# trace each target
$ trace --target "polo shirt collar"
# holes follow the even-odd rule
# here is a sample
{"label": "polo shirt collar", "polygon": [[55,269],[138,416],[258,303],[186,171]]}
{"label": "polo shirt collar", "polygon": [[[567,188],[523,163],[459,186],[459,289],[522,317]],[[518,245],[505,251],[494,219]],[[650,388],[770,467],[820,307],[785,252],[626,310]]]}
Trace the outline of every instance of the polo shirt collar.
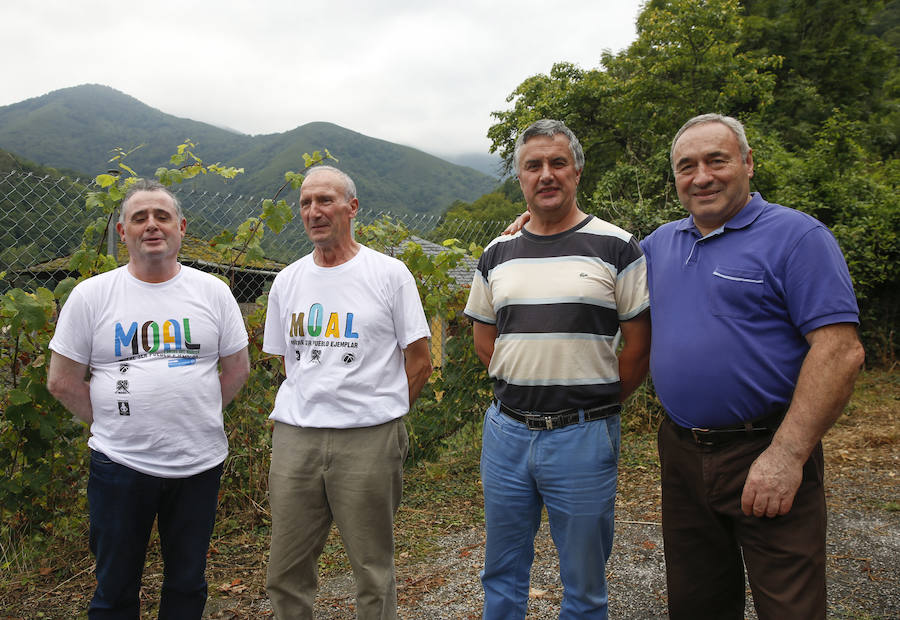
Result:
{"label": "polo shirt collar", "polygon": [[[723,225],[722,229],[739,229],[747,227],[757,219],[764,209],[767,203],[761,196],[759,192],[752,192],[750,201],[735,215]],[[676,227],[677,231],[694,232],[699,235],[699,231],[694,224],[693,215],[687,217],[679,221]]]}

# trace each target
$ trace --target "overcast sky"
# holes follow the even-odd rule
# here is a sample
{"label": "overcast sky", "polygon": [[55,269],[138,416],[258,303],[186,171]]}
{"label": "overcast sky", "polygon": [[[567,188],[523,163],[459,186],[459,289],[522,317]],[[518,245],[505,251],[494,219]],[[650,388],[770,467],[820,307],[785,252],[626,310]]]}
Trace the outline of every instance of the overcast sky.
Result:
{"label": "overcast sky", "polygon": [[88,83],[106,84],[162,111],[251,134],[283,132],[312,121],[329,121],[366,135],[408,145],[441,155],[488,151],[487,129],[492,123],[490,112],[509,108],[505,98],[528,76],[549,72],[554,62],[570,61],[585,69],[598,67],[602,50],[621,51],[633,41],[641,0],[573,0],[563,3],[528,0],[399,0],[298,2],[286,0],[112,2],[99,0],[0,1],[0,107],[62,88]]}

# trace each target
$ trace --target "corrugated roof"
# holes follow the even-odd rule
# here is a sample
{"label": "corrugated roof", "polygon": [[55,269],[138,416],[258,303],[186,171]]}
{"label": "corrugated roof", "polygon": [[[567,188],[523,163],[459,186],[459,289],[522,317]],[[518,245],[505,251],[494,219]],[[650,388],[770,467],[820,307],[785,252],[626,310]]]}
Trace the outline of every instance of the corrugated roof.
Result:
{"label": "corrugated roof", "polygon": [[[470,286],[477,266],[477,260],[466,254],[461,261],[454,268],[450,270],[450,274],[460,286]],[[408,240],[421,246],[425,254],[431,256],[435,256],[448,250],[445,247],[417,236],[413,235]]]}

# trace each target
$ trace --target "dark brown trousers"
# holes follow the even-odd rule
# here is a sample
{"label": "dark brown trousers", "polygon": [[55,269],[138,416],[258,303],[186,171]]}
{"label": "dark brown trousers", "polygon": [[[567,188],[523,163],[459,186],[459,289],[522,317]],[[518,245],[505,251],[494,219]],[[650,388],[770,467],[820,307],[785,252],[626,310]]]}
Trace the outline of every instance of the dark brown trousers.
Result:
{"label": "dark brown trousers", "polygon": [[806,620],[824,618],[826,605],[825,556],[826,511],[823,482],[823,457],[820,443],[804,466],[803,479],[790,512],[774,518],[746,516],[741,511],[741,494],[750,465],[769,444],[772,437],[742,438],[723,446],[704,447],[676,433],[670,420],[661,423],[658,436],[662,484],[662,517],[670,619],[676,620],[741,620],[744,616],[745,595],[744,565],[759,620],[794,618]]}

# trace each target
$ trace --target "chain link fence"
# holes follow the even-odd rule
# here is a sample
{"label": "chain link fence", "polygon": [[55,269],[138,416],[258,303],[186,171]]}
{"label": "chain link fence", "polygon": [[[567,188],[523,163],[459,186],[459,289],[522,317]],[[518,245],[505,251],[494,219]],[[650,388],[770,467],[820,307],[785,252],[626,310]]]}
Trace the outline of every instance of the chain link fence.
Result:
{"label": "chain link fence", "polygon": [[[0,274],[0,295],[16,287],[30,292],[42,286],[53,291],[62,280],[80,275],[70,266],[72,255],[81,247],[85,227],[99,215],[86,210],[87,193],[94,189],[90,182],[12,171],[0,173]],[[185,265],[232,277],[232,290],[246,315],[257,309],[255,302],[282,268],[311,251],[299,214],[297,191],[284,198],[292,205],[295,217],[277,236],[267,230],[261,241],[265,259],[249,261],[232,271],[209,241],[224,229],[235,230],[244,220],[261,212],[262,197],[200,191],[186,184],[171,187],[181,202],[188,224],[179,259]],[[417,449],[427,451],[467,420],[481,414],[483,400],[489,399],[484,369],[474,355],[469,324],[459,313],[451,320],[431,317],[432,353],[435,372],[418,409],[423,410],[416,422]],[[366,225],[385,216],[405,227],[427,255],[446,251],[441,241],[455,237],[464,247],[473,242],[482,246],[504,229],[508,222],[446,219],[426,214],[367,212],[363,196],[356,225]],[[116,257],[119,265],[127,263],[128,255],[112,225],[97,249]],[[477,262],[468,256],[449,273],[460,288],[469,286]],[[6,346],[0,337],[0,351]],[[474,392],[485,393],[474,399]]]}
{"label": "chain link fence", "polygon": [[[70,256],[79,248],[85,226],[96,216],[88,213],[85,206],[86,195],[91,189],[90,183],[79,179],[56,178],[13,170],[0,174],[0,272],[6,272],[0,291],[15,287],[27,289],[43,286],[51,289],[66,277],[76,275],[69,267]],[[187,184],[171,188],[181,201],[188,223],[187,234],[180,258],[183,263],[208,271],[224,273],[226,266],[208,241],[224,229],[236,229],[239,224],[260,211],[262,199],[258,197],[196,190]],[[261,241],[266,260],[253,262],[237,272],[233,288],[236,298],[243,303],[252,302],[280,269],[312,250],[297,210],[297,191],[285,198],[294,208],[295,217],[278,236],[267,231]],[[509,223],[496,221],[450,220],[434,215],[365,211],[365,197],[360,197],[361,206],[357,222],[365,225],[385,216],[405,226],[428,254],[442,251],[441,240],[456,237],[464,246],[472,242],[483,246]],[[120,264],[127,262],[127,254],[111,226],[102,250],[117,257]],[[474,261],[468,261],[454,275],[462,286],[470,283]]]}

